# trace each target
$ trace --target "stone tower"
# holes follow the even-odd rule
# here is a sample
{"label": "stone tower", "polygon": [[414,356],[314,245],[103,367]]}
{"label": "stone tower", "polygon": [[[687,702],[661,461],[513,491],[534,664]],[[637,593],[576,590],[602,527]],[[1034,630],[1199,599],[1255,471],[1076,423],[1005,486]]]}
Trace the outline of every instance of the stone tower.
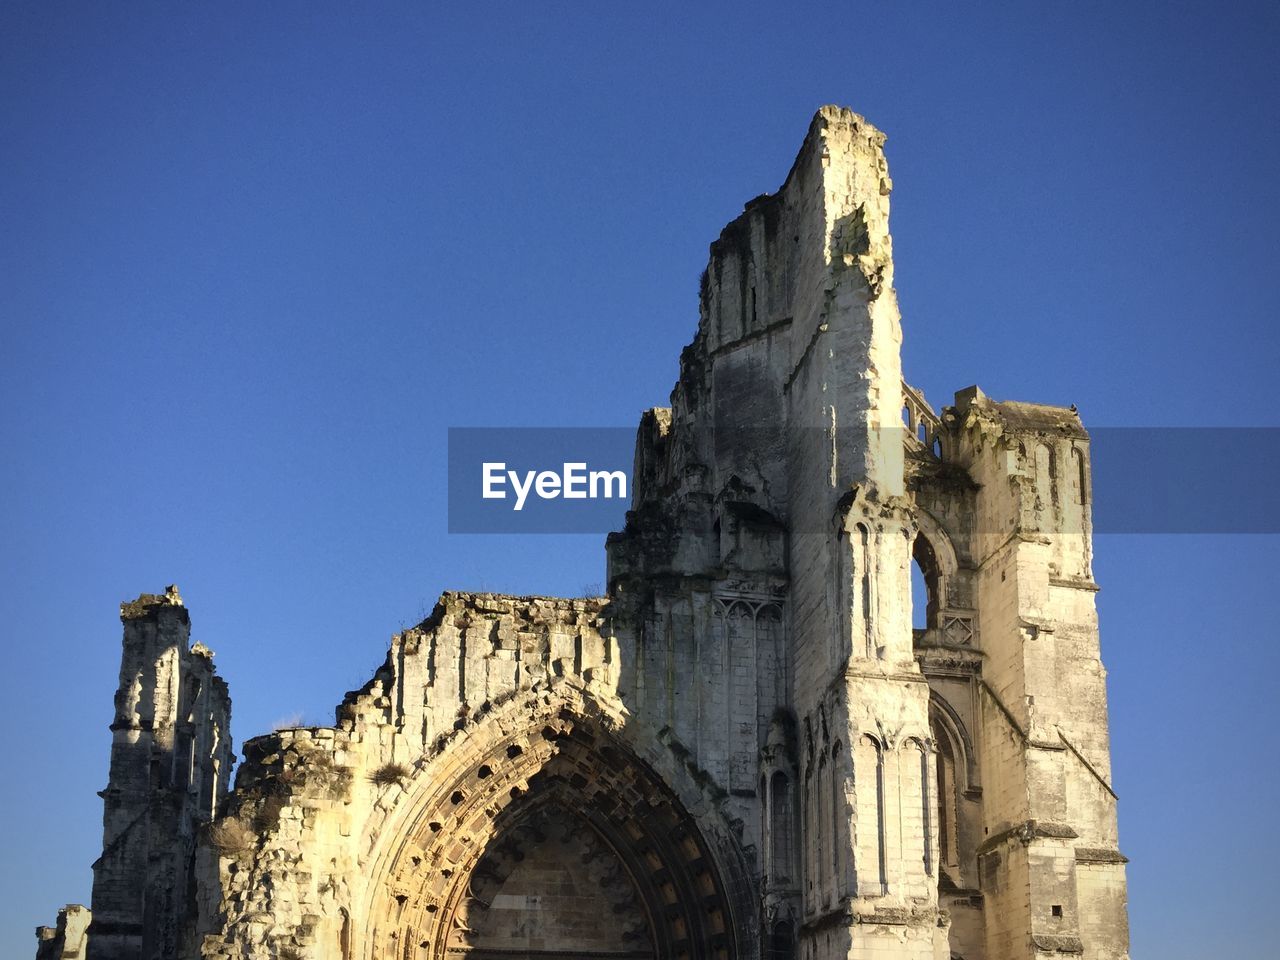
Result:
{"label": "stone tower", "polygon": [[[513,955],[548,960],[1035,960],[1072,954],[1090,960],[1128,960],[1124,858],[1119,852],[1092,578],[1088,436],[1073,410],[992,400],[970,387],[939,413],[902,380],[883,136],[859,115],[830,106],[819,111],[782,189],[753,201],[718,237],[702,280],[698,333],[684,352],[671,404],[641,417],[626,527],[608,538],[608,597],[576,600],[447,592],[425,622],[394,637],[384,665],[339,705],[333,725],[275,731],[247,742],[235,789],[190,856],[117,855],[101,886],[155,906],[139,914],[96,892],[90,938],[126,930],[159,951],[129,955],[215,960],[281,957],[345,960],[496,960]],[[173,790],[172,781],[141,773],[177,741],[131,706],[118,715],[120,812],[149,809],[135,798]],[[185,649],[185,612],[147,603],[165,650]],[[138,697],[128,630],[122,702],[163,702],[145,687]],[[162,890],[187,863],[188,896],[165,901]],[[179,805],[183,852],[202,808]],[[912,564],[919,568],[926,595],[912,598]],[[913,601],[926,625],[913,630]]]}
{"label": "stone tower", "polygon": [[[610,539],[610,585],[617,604],[626,610],[624,635],[648,654],[652,636],[674,629],[676,647],[704,650],[686,713],[674,706],[664,721],[694,744],[697,760],[722,778],[745,820],[763,819],[764,919],[780,944],[797,935],[805,957],[880,956],[887,941],[902,958],[934,958],[947,936],[938,925],[936,840],[931,830],[929,688],[913,656],[910,601],[911,545],[916,529],[905,486],[900,337],[888,223],[890,184],[879,131],[847,110],[820,111],[781,191],[752,202],[715,242],[703,284],[699,335],[685,352],[670,414],[656,411],[641,443],[647,470],[636,477],[636,510],[625,532]],[[721,705],[714,683],[701,678],[721,668],[732,678]],[[762,763],[759,752],[770,740],[780,746]],[[753,810],[771,782],[762,819]],[[800,838],[800,856],[778,846]],[[779,680],[764,690],[755,676]]]}
{"label": "stone tower", "polygon": [[145,594],[120,606],[124,629],[122,662],[111,731],[113,738],[108,786],[101,793],[104,803],[104,850],[93,866],[92,919],[88,933],[88,960],[169,960],[176,957],[195,919],[190,900],[194,891],[193,868],[198,826],[214,817],[227,792],[234,760],[229,729],[230,701],[226,684],[215,674],[210,650],[189,643],[190,617],[175,586],[162,595]]}

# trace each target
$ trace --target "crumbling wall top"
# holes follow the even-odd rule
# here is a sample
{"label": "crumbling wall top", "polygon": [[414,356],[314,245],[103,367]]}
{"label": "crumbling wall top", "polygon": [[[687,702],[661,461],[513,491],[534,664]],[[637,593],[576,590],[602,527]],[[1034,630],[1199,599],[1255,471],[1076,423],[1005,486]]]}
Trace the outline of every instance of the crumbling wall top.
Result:
{"label": "crumbling wall top", "polygon": [[176,607],[185,610],[182,598],[176,585],[168,585],[163,595],[143,593],[133,600],[121,602],[120,615],[122,621],[135,620],[157,615],[161,609]]}
{"label": "crumbling wall top", "polygon": [[607,600],[602,597],[564,598],[534,595],[512,595],[484,592],[444,591],[433,612],[415,629],[430,629],[446,618],[478,614],[485,615],[510,615],[532,622],[557,622],[574,623],[584,616],[593,617],[600,615]]}
{"label": "crumbling wall top", "polygon": [[1018,401],[996,401],[986,395],[976,385],[955,393],[955,404],[957,412],[963,420],[980,419],[998,425],[1004,433],[1050,433],[1078,439],[1088,439],[1088,434],[1075,407],[1064,407]]}

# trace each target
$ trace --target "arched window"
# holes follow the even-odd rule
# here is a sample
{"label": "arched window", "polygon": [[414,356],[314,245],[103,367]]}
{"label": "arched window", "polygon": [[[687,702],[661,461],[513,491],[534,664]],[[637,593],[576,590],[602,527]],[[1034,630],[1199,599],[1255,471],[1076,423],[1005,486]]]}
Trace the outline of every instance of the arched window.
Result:
{"label": "arched window", "polygon": [[934,548],[927,537],[921,534],[916,536],[913,546],[912,611],[912,625],[914,629],[937,628],[941,606],[941,570]]}
{"label": "arched window", "polygon": [[868,659],[874,657],[876,652],[873,648],[872,611],[871,543],[870,532],[864,524],[858,524],[856,528],[858,536],[859,550],[857,561],[859,573],[859,587],[865,654]]}
{"label": "arched window", "polygon": [[1036,461],[1035,486],[1036,494],[1040,502],[1040,509],[1050,509],[1054,503],[1054,492],[1056,476],[1056,458],[1054,450],[1047,443],[1038,443],[1035,450]]}
{"label": "arched window", "polygon": [[831,769],[832,811],[831,825],[832,835],[832,866],[835,895],[838,901],[847,894],[847,885],[845,863],[849,832],[848,828],[844,779],[842,775],[842,744],[838,740],[831,750]]}
{"label": "arched window", "polygon": [[853,586],[851,582],[852,572],[858,560],[852,556],[852,545],[846,531],[842,530],[838,533],[836,558],[832,565],[835,579],[834,589],[835,609],[837,613],[837,628],[839,632],[837,639],[837,662],[843,663],[853,655],[853,636],[855,616],[851,600]]}
{"label": "arched window", "polygon": [[766,960],[794,960],[794,936],[791,925],[788,921],[778,920],[770,928],[766,948]]}
{"label": "arched window", "polygon": [[955,721],[945,717],[944,710],[935,699],[930,708],[931,731],[935,746],[934,756],[936,788],[933,808],[936,812],[936,826],[940,865],[949,871],[955,881],[960,860],[958,820],[963,783],[967,782],[966,761],[959,731],[953,728]]}
{"label": "arched window", "polygon": [[834,837],[828,837],[830,818],[831,792],[830,788],[831,772],[827,757],[824,752],[818,759],[818,773],[814,780],[815,798],[815,820],[816,830],[814,835],[815,855],[815,867],[818,903],[826,903],[829,886],[827,878],[830,865],[827,843],[834,844]]}
{"label": "arched window", "polygon": [[219,759],[215,757],[211,762],[211,782],[207,784],[204,796],[207,803],[207,815],[210,820],[217,816],[221,772],[220,770],[221,764]]}
{"label": "arched window", "polygon": [[931,783],[933,775],[928,763],[928,751],[923,741],[915,737],[910,737],[901,743],[897,759],[903,864],[907,871],[907,879],[914,881],[918,876],[914,864],[918,864],[924,875],[930,877],[934,876],[932,845]]}
{"label": "arched window", "polygon": [[[858,815],[858,829],[859,895],[881,896],[887,892],[887,878],[884,765],[882,749],[878,740],[867,734],[859,739],[855,753],[855,771],[859,784],[857,793]],[[865,878],[860,875],[864,869],[868,872]]]}
{"label": "arched window", "polygon": [[942,736],[938,741],[936,772],[938,787],[938,823],[940,847],[940,855],[944,863],[952,864],[956,861],[955,840],[955,825],[952,807],[955,790],[955,764],[948,739]]}
{"label": "arched window", "polygon": [[803,806],[805,846],[803,861],[806,899],[811,904],[816,903],[815,875],[817,866],[811,851],[808,839],[817,835],[817,821],[815,815],[814,758],[811,734],[808,740],[807,756],[803,775],[804,779],[802,800]]}
{"label": "arched window", "polygon": [[933,854],[934,812],[932,808],[931,797],[933,777],[929,764],[929,755],[925,744],[917,740],[914,745],[918,751],[918,769],[920,781],[920,801],[923,848],[923,862],[926,876],[933,877],[935,872]]}
{"label": "arched window", "polygon": [[767,775],[762,774],[759,783],[760,812],[761,816],[760,826],[761,848],[763,859],[762,868],[767,878],[772,875],[774,869],[773,864],[771,822],[772,813],[770,797],[768,791],[769,782]]}
{"label": "arched window", "polygon": [[769,862],[770,880],[779,884],[789,884],[795,879],[794,856],[795,843],[794,837],[792,793],[789,779],[785,773],[777,770],[770,779],[769,790],[769,847],[770,853]]}
{"label": "arched window", "polygon": [[1071,447],[1071,457],[1074,468],[1074,477],[1076,500],[1080,505],[1088,504],[1088,477],[1086,464],[1083,451],[1077,447]]}

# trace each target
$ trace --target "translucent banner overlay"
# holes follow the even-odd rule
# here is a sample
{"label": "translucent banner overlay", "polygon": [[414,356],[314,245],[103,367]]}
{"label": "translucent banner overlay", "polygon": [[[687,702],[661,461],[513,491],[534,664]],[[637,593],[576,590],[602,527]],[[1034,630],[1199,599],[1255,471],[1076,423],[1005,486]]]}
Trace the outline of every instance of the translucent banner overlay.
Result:
{"label": "translucent banner overlay", "polygon": [[[1191,533],[1280,534],[1280,428],[1101,428],[1092,429],[1088,446],[1092,478],[1088,495],[1094,533]],[[466,428],[448,430],[448,528],[450,533],[605,533],[623,528],[632,500],[636,428]],[[782,454],[781,445],[820,450],[833,442],[818,431],[794,431],[781,443],[775,430],[716,435],[713,444],[722,463],[732,463],[735,451],[748,463],[752,450],[767,451],[766,457]],[[924,456],[925,472],[938,462]]]}
{"label": "translucent banner overlay", "polygon": [[1093,478],[1093,528],[1095,533],[1207,533],[1280,534],[1280,427],[1251,428],[1134,428],[1096,428],[1089,433]]}
{"label": "translucent banner overlay", "polygon": [[[450,533],[603,533],[622,529],[631,502],[635,428],[483,428],[450,428],[448,432],[448,529]],[[624,480],[621,490],[617,481],[619,474]]]}

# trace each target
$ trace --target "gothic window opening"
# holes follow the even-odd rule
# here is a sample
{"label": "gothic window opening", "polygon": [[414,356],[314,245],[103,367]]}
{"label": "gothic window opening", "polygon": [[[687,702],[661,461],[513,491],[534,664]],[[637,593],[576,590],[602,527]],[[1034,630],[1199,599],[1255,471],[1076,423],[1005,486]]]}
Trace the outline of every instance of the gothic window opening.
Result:
{"label": "gothic window opening", "polygon": [[840,772],[841,768],[840,764],[842,745],[838,740],[831,750],[832,808],[831,828],[832,858],[832,868],[837,902],[847,893],[845,864],[846,836],[847,836],[844,785]]}
{"label": "gothic window opening", "polygon": [[931,709],[931,731],[935,747],[933,760],[936,784],[933,809],[938,839],[938,853],[940,866],[952,874],[952,880],[958,880],[959,852],[958,814],[961,789],[960,782],[960,765],[964,762],[960,747],[950,727],[941,721],[937,712],[938,708],[934,705]]}
{"label": "gothic window opening", "polygon": [[872,561],[870,546],[870,532],[864,524],[857,524],[860,551],[857,561],[860,574],[860,584],[859,588],[863,630],[867,659],[875,656],[872,622],[872,581],[870,565]]}
{"label": "gothic window opening", "polygon": [[762,774],[759,783],[760,812],[761,816],[760,823],[762,849],[764,853],[763,869],[767,877],[772,877],[774,870],[774,864],[772,822],[772,802],[768,791],[769,779],[767,775]]}
{"label": "gothic window opening", "polygon": [[220,759],[214,758],[211,765],[212,769],[211,783],[206,784],[205,796],[207,803],[205,813],[211,819],[218,814],[218,802],[221,780]]}
{"label": "gothic window opening", "polygon": [[827,843],[835,839],[826,837],[827,829],[825,825],[830,823],[830,768],[824,753],[818,760],[818,775],[815,779],[815,818],[817,829],[814,834],[815,846],[815,862],[820,900],[825,901],[828,887],[827,876],[830,867],[827,858]]}
{"label": "gothic window opening", "polygon": [[846,532],[841,530],[838,536],[836,560],[833,564],[835,579],[835,606],[838,616],[837,628],[839,632],[839,661],[843,662],[852,656],[853,648],[852,640],[855,616],[852,606],[852,586],[851,579],[854,562],[851,543]]}
{"label": "gothic window opening", "polygon": [[885,780],[882,746],[877,739],[865,734],[857,743],[855,757],[855,774],[860,784],[857,794],[857,854],[859,865],[865,865],[866,877],[862,876],[862,867],[859,872],[859,896],[883,896],[888,892],[887,879]]}
{"label": "gothic window opening", "polygon": [[925,535],[917,535],[914,541],[911,592],[912,624],[913,630],[926,630],[938,627],[941,607],[941,570],[933,546]]}
{"label": "gothic window opening", "polygon": [[913,631],[925,631],[929,625],[927,610],[927,601],[921,603],[921,599],[927,597],[928,586],[923,571],[918,561],[913,559],[911,571],[911,624]]}
{"label": "gothic window opening", "polygon": [[790,923],[786,921],[776,921],[770,929],[766,949],[766,960],[794,960],[794,937]]}
{"label": "gothic window opening", "polygon": [[[815,833],[813,774],[813,766],[811,758],[805,770],[804,795],[803,801],[805,824],[805,838],[813,837]],[[805,879],[805,891],[810,902],[813,902],[815,891],[814,875],[815,871],[814,859],[808,848],[809,844],[806,838],[806,849],[804,857]]]}
{"label": "gothic window opening", "polygon": [[1047,443],[1038,443],[1035,449],[1035,489],[1038,502],[1037,509],[1042,510],[1050,510],[1056,502],[1055,493],[1057,472],[1056,467],[1056,458],[1054,450]]}
{"label": "gothic window opening", "polygon": [[793,809],[789,779],[785,773],[778,771],[771,776],[769,788],[769,865],[770,879],[779,884],[790,884],[794,879],[794,846]]}
{"label": "gothic window opening", "polygon": [[915,745],[919,752],[919,765],[921,812],[923,844],[923,859],[926,876],[934,877],[933,846],[933,812],[931,808],[930,785],[933,779],[930,769],[928,751],[923,743],[917,741]]}
{"label": "gothic window opening", "polygon": [[875,743],[876,830],[877,857],[879,872],[879,881],[882,895],[888,892],[886,819],[884,755],[880,743]]}
{"label": "gothic window opening", "polygon": [[1078,447],[1071,447],[1071,457],[1074,468],[1074,477],[1076,489],[1076,502],[1082,505],[1088,504],[1087,469],[1083,452]]}

